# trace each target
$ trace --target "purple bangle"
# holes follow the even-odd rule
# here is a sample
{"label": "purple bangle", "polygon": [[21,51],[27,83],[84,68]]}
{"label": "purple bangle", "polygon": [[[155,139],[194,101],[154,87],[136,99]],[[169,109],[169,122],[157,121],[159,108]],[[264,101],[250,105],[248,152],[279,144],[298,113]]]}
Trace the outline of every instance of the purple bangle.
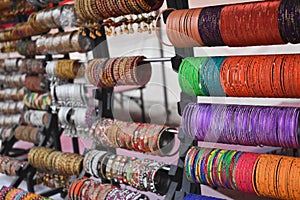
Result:
{"label": "purple bangle", "polygon": [[209,7],[202,9],[202,10],[199,17],[198,25],[199,33],[203,42],[206,46],[224,46],[225,44],[221,36],[220,27],[220,17],[223,6],[215,6],[213,7]]}
{"label": "purple bangle", "polygon": [[269,123],[269,128],[271,129],[269,129],[271,134],[269,134],[269,137],[270,145],[275,146],[280,146],[280,143],[278,139],[278,135],[276,133],[276,126],[274,126],[274,125],[276,121],[278,116],[277,113],[278,113],[277,110],[278,109],[272,108],[270,114],[271,118]]}
{"label": "purple bangle", "polygon": [[182,126],[185,131],[185,134],[200,141],[219,142],[224,143],[248,145],[254,145],[279,146],[289,148],[298,148],[299,144],[298,121],[300,109],[295,108],[281,107],[246,106],[236,105],[197,104],[189,104],[185,109],[183,117],[183,122]]}
{"label": "purple bangle", "polygon": [[295,125],[293,130],[295,134],[294,137],[294,139],[295,147],[299,148],[299,142],[300,138],[299,129],[300,131],[299,126],[299,109],[298,107],[295,111],[294,116],[295,114],[295,120],[294,118]]}

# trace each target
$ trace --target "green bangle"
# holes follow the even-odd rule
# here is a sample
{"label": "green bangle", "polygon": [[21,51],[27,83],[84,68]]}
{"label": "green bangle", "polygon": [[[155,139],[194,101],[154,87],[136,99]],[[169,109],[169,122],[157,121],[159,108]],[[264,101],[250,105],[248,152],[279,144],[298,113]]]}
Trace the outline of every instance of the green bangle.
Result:
{"label": "green bangle", "polygon": [[[230,184],[231,180],[230,182],[230,178],[229,175],[230,165],[232,161],[232,159],[237,152],[235,151],[229,151],[229,154],[228,152],[227,156],[224,157],[225,164],[224,169],[225,167],[226,177],[226,183]],[[227,184],[228,189],[231,189],[229,184],[228,186]]]}
{"label": "green bangle", "polygon": [[222,172],[223,160],[226,155],[227,155],[228,151],[229,150],[222,150],[219,155],[220,155],[220,156],[217,161],[219,163],[217,164],[218,168],[217,171],[219,182],[221,185],[219,185],[219,186],[223,185],[221,176]]}
{"label": "green bangle", "polygon": [[[207,149],[203,148],[205,149],[200,149],[200,151],[199,151],[194,163],[195,167],[194,165],[195,171],[195,176],[198,182],[199,183],[203,183],[203,181],[201,177],[201,173],[200,168],[201,170],[201,161],[199,160],[203,160],[203,156],[205,151],[207,151]],[[199,174],[196,173],[197,170],[199,170],[200,172]]]}
{"label": "green bangle", "polygon": [[201,70],[205,65],[209,59],[206,57],[202,57],[198,58],[188,57],[190,58],[185,58],[182,62],[179,69],[179,78],[178,76],[180,86],[183,92],[186,93],[191,96],[205,96],[209,95],[207,87],[202,75],[199,74]]}

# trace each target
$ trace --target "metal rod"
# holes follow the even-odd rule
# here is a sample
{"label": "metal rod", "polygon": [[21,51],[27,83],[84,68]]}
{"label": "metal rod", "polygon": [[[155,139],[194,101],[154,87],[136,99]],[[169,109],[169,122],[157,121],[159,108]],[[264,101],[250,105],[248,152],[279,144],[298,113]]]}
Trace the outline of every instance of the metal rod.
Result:
{"label": "metal rod", "polygon": [[174,134],[178,134],[180,132],[178,130],[172,129],[167,129],[166,132]]}
{"label": "metal rod", "polygon": [[145,62],[167,62],[171,61],[172,57],[167,57],[165,58],[148,58],[142,60]]}

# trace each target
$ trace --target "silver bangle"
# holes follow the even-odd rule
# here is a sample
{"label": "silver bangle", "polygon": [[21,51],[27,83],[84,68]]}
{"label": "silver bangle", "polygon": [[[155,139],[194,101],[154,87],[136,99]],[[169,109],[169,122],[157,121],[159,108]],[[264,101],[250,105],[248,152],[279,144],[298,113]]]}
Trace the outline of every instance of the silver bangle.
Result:
{"label": "silver bangle", "polygon": [[46,68],[46,73],[50,76],[52,77],[57,75],[55,73],[56,69],[56,66],[58,62],[57,60],[53,60],[55,61],[51,61],[47,63]]}

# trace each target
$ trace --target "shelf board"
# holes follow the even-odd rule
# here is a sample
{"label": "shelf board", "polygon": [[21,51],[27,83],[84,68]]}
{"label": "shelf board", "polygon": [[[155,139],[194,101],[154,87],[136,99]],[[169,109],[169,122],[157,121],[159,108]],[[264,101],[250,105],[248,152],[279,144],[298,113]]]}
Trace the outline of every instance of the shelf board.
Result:
{"label": "shelf board", "polygon": [[218,104],[225,104],[244,105],[264,106],[283,106],[296,107],[300,107],[300,99],[294,98],[252,98],[246,97],[248,98],[240,97],[204,97],[200,96],[196,98],[198,103]]}
{"label": "shelf board", "polygon": [[261,153],[267,153],[278,150],[282,149],[281,147],[277,147],[261,146],[263,147],[255,146],[246,146],[230,144],[217,143],[209,142],[198,142],[198,146],[204,148],[212,148],[229,150],[242,151],[246,152]]}

